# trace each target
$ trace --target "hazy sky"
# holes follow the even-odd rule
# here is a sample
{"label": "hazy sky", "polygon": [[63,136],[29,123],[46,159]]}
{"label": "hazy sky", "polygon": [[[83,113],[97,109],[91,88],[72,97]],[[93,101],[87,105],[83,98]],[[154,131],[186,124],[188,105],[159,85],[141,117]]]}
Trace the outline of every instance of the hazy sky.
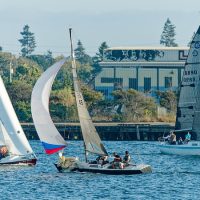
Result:
{"label": "hazy sky", "polygon": [[20,44],[17,40],[21,38],[20,32],[25,24],[29,25],[31,30],[35,35],[37,46],[35,53],[44,53],[49,49],[55,54],[69,54],[69,39],[68,28],[72,26],[74,35],[74,43],[76,44],[78,39],[80,39],[89,55],[94,55],[102,42],[105,40],[110,47],[123,46],[159,46],[159,42],[165,21],[169,17],[173,24],[176,25],[176,42],[181,46],[185,46],[191,38],[193,34],[197,29],[200,24],[200,0],[112,0],[0,0],[0,45],[6,51],[10,51],[16,54],[20,53]]}

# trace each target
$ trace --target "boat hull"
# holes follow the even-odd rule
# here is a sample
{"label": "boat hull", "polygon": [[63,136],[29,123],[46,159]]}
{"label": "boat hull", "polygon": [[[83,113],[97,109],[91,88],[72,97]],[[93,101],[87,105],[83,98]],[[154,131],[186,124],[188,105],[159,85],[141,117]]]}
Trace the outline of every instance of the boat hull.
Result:
{"label": "boat hull", "polygon": [[159,146],[160,152],[164,154],[181,155],[199,156],[200,156],[200,142],[189,142],[188,144],[178,145],[170,145],[165,143],[161,143]]}
{"label": "boat hull", "polygon": [[146,166],[145,168],[139,169],[140,168],[136,169],[101,169],[95,168],[97,169],[93,168],[77,168],[76,171],[83,172],[96,173],[112,175],[132,175],[136,174],[151,173],[151,168]]}
{"label": "boat hull", "polygon": [[113,169],[110,164],[105,164],[107,165],[102,166],[98,164],[91,164],[83,162],[78,162],[80,163],[76,163],[75,167],[70,169],[65,167],[58,164],[55,164],[55,165],[59,172],[78,172],[95,173],[111,175],[130,175],[147,173],[151,173],[152,171],[150,165],[146,165],[142,164],[138,165],[132,165],[132,164],[128,166],[123,169]]}
{"label": "boat hull", "polygon": [[0,166],[5,165],[20,165],[24,166],[24,165],[28,166],[32,166],[36,165],[37,159],[35,158],[28,158],[20,156],[8,156],[6,157],[1,159],[0,162]]}

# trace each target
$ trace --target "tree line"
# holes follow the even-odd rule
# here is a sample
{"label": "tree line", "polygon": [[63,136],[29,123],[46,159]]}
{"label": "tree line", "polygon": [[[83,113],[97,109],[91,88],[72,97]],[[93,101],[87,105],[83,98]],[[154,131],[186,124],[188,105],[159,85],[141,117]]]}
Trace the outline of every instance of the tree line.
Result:
{"label": "tree line", "polygon": [[[133,89],[125,90],[120,89],[116,90],[112,93],[113,99],[105,99],[102,93],[94,90],[93,85],[94,78],[101,70],[99,64],[103,59],[103,51],[109,47],[106,42],[102,42],[99,47],[96,54],[93,56],[88,55],[81,41],[79,39],[75,50],[75,54],[77,63],[78,73],[84,97],[87,103],[88,109],[90,113],[95,121],[164,121],[173,121],[176,113],[177,95],[175,91],[157,92],[157,100]],[[22,32],[20,33],[22,38],[19,41],[21,45],[21,54],[18,58],[10,53],[3,52],[2,48],[0,48],[0,74],[1,74],[16,112],[21,122],[32,122],[30,105],[30,101],[32,89],[36,81],[45,70],[55,62],[63,57],[62,55],[53,58],[52,52],[49,49],[45,54],[39,55],[33,54],[36,47],[36,42],[34,34],[30,30],[29,26],[25,25]],[[70,61],[67,61],[56,77],[51,94],[50,101],[50,112],[54,122],[78,121],[78,119],[74,95]],[[175,42],[175,27],[168,18],[162,32],[160,43],[166,46],[178,46]],[[159,106],[165,107],[168,112],[167,117],[163,118],[159,118],[157,114],[157,107]]]}

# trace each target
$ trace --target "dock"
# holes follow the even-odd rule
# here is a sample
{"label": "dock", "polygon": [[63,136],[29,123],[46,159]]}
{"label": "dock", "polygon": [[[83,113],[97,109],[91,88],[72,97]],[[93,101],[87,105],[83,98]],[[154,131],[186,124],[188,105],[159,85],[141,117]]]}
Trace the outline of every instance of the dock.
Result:
{"label": "dock", "polygon": [[[174,123],[164,123],[160,122],[146,123],[106,123],[103,122],[99,123],[94,123],[95,126],[98,132],[101,139],[104,140],[116,141],[118,140],[131,141],[135,140],[148,141],[157,141],[159,137],[165,135],[170,132],[169,131],[174,129]],[[81,132],[80,125],[79,123],[55,123],[55,125],[65,140],[82,140],[82,136]],[[37,134],[33,123],[21,123],[23,129],[26,135],[29,140],[37,140],[39,139]]]}

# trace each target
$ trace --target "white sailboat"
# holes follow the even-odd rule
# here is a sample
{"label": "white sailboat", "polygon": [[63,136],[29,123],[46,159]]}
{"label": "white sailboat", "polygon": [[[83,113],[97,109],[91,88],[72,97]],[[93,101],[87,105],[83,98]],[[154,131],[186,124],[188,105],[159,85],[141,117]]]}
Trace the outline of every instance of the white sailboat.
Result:
{"label": "white sailboat", "polygon": [[15,112],[3,82],[2,78],[0,76],[0,165],[9,165],[13,164],[22,165],[35,165],[37,160],[35,155],[23,131]]}
{"label": "white sailboat", "polygon": [[[110,163],[104,165],[98,164],[93,164],[88,161],[88,154],[91,154],[99,156],[109,156],[93,124],[90,116],[87,110],[85,102],[82,94],[80,88],[77,76],[75,59],[74,54],[71,35],[71,28],[70,30],[71,53],[72,63],[72,69],[73,79],[76,101],[81,128],[84,142],[85,156],[85,161],[80,161],[75,158],[66,158],[62,156],[62,152],[60,152],[60,157],[59,162],[55,164],[57,168],[60,172],[67,171],[74,171],[87,172],[109,174],[131,174],[146,173],[151,172],[151,166],[143,164],[137,165],[131,163],[126,167],[122,169],[113,169]],[[38,134],[42,142],[47,153],[53,153],[60,150],[65,147],[65,142],[61,136],[55,128],[51,119],[49,115],[49,111],[48,107],[50,90],[54,79],[57,73],[65,61],[66,60],[61,60],[48,69],[39,79],[36,84],[33,90],[31,104],[32,114],[35,126]],[[49,147],[52,151],[47,151]],[[47,127],[51,126],[51,128]]]}
{"label": "white sailboat", "polygon": [[[183,74],[180,92],[179,100],[177,108],[177,112],[175,129],[174,133],[182,138],[185,137],[186,133],[189,132],[199,140],[200,138],[200,26],[192,41],[186,63],[185,64],[185,69]],[[190,141],[187,143],[179,145],[171,145],[166,141],[161,142],[159,146],[161,153],[169,154],[182,155],[200,155],[200,142],[196,141]]]}

